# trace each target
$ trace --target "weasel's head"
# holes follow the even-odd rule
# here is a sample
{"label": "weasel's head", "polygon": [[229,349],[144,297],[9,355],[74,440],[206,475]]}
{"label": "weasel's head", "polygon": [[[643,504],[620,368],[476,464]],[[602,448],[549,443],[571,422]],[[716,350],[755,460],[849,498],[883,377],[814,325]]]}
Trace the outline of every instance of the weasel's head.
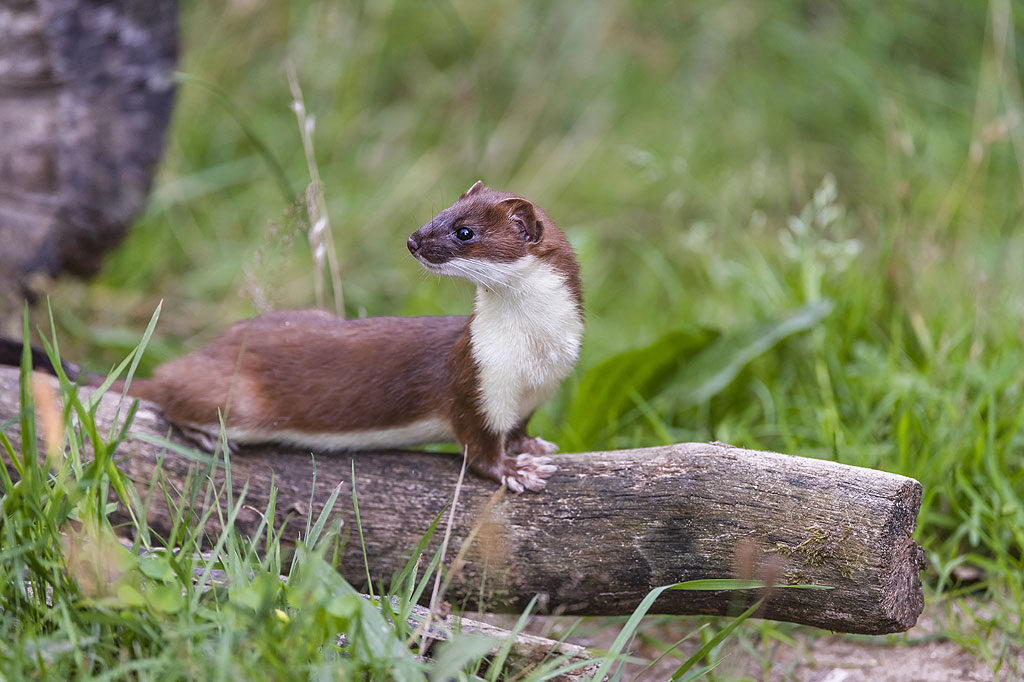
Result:
{"label": "weasel's head", "polygon": [[464,278],[486,288],[508,285],[524,264],[544,260],[562,271],[568,270],[575,278],[578,269],[567,239],[542,210],[524,198],[487,187],[479,180],[450,207],[441,212],[408,239],[408,249],[429,272]]}

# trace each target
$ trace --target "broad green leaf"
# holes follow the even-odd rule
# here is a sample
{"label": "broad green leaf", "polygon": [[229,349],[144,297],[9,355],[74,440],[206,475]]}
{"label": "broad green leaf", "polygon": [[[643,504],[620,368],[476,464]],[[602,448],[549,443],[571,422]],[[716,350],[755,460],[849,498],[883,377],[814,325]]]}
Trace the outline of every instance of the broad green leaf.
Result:
{"label": "broad green leaf", "polygon": [[116,595],[122,607],[139,607],[145,605],[146,600],[136,587],[126,583],[123,583],[117,586]]}
{"label": "broad green leaf", "polygon": [[185,599],[182,593],[182,587],[178,584],[157,584],[151,583],[146,586],[145,598],[148,605],[155,611],[162,613],[175,613],[181,609],[184,605]]}
{"label": "broad green leaf", "polygon": [[365,602],[362,597],[351,594],[333,598],[324,605],[325,610],[333,616],[350,621],[357,617]]}
{"label": "broad green leaf", "polygon": [[722,336],[691,358],[665,395],[687,405],[698,404],[706,401],[723,391],[749,363],[789,336],[812,329],[832,311],[833,305],[831,301],[823,300],[805,306],[774,320],[767,321],[747,331]]}
{"label": "broad green leaf", "polygon": [[594,447],[594,442],[634,406],[633,394],[647,398],[660,392],[671,379],[698,353],[718,338],[718,332],[708,329],[701,329],[694,331],[677,330],[667,333],[648,346],[631,349],[615,355],[594,366],[582,377],[569,416],[570,429],[583,447]]}
{"label": "broad green leaf", "polygon": [[380,612],[374,601],[363,598],[333,567],[302,543],[295,549],[299,555],[286,588],[288,604],[305,613],[326,612],[336,617],[350,613],[351,608],[358,608],[358,617],[350,618],[351,628],[346,634],[353,650],[353,656],[361,660],[370,660],[387,665],[389,679],[401,681],[423,679],[420,665]]}
{"label": "broad green leaf", "polygon": [[150,578],[166,582],[174,581],[176,577],[174,572],[170,565],[170,560],[168,556],[164,555],[155,555],[143,557],[139,559],[139,567],[143,574]]}
{"label": "broad green leaf", "polygon": [[280,578],[266,571],[259,571],[247,582],[234,581],[229,590],[229,598],[232,603],[249,608],[255,611],[262,608],[271,601],[276,599],[283,588]]}
{"label": "broad green leaf", "polygon": [[750,362],[789,336],[813,328],[833,309],[831,301],[822,300],[744,330],[726,333],[705,329],[693,331],[678,330],[667,333],[650,345],[614,355],[589,370],[581,380],[570,414],[568,430],[577,438],[576,446],[586,448],[599,447],[603,436],[619,428],[638,403],[663,398],[683,407],[703,403],[722,392]]}
{"label": "broad green leaf", "polygon": [[457,679],[460,671],[470,663],[477,661],[488,653],[496,644],[495,640],[482,635],[464,635],[453,639],[440,645],[438,653],[431,671],[431,680],[442,680]]}

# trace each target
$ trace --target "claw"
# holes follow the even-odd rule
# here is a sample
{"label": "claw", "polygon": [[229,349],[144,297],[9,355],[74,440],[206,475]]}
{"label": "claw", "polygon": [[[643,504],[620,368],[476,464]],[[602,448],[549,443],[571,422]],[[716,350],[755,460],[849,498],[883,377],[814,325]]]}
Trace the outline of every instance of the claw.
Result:
{"label": "claw", "polygon": [[510,491],[518,493],[525,490],[540,491],[546,487],[546,478],[557,470],[557,466],[551,464],[552,458],[523,453],[513,457],[507,457],[504,467],[506,471],[501,479]]}
{"label": "claw", "polygon": [[511,491],[515,493],[522,493],[524,489],[523,485],[515,476],[507,475],[502,477],[502,484],[506,486]]}
{"label": "claw", "polygon": [[546,487],[546,481],[538,476],[530,475],[526,475],[522,477],[524,486],[528,489],[532,491],[538,492],[542,490]]}

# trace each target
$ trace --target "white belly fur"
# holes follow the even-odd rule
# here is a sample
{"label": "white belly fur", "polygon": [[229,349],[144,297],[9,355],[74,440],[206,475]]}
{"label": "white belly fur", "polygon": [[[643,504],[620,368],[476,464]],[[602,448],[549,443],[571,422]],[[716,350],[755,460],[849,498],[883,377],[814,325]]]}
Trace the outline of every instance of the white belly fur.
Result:
{"label": "white belly fur", "polygon": [[[284,429],[271,430],[227,428],[227,437],[230,442],[240,444],[269,442],[292,445],[322,451],[347,450],[362,450],[380,448],[399,447],[429,443],[453,441],[454,437],[450,424],[445,420],[437,418],[429,418],[396,427],[333,433],[315,433]],[[197,429],[216,438],[220,427],[208,425]]]}
{"label": "white belly fur", "polygon": [[498,282],[490,286],[479,286],[470,329],[472,355],[479,373],[481,402],[487,426],[496,433],[507,433],[554,394],[563,379],[570,373],[578,358],[583,331],[581,312],[562,275],[547,263],[530,256],[500,266],[495,276],[495,263],[486,265]]}

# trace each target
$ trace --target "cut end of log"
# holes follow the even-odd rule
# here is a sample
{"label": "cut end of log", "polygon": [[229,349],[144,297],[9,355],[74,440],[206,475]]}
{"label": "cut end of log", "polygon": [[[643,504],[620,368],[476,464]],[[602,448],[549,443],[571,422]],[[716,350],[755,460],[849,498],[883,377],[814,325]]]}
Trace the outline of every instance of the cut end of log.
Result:
{"label": "cut end of log", "polygon": [[927,566],[923,548],[916,543],[912,536],[915,529],[922,493],[922,486],[918,481],[908,478],[893,504],[886,527],[892,543],[891,565],[884,570],[887,580],[882,594],[886,594],[882,608],[889,618],[877,634],[905,631],[915,625],[924,607],[924,601],[920,573]]}

